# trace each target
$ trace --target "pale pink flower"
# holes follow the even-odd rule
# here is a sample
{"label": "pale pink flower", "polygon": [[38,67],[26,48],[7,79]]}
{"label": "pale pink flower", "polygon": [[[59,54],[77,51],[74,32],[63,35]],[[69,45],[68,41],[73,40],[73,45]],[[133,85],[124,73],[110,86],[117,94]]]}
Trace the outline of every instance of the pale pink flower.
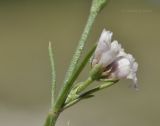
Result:
{"label": "pale pink flower", "polygon": [[111,41],[113,33],[104,29],[102,33],[98,42],[92,62],[92,67],[93,67],[97,64],[101,64],[102,66],[103,71],[102,76],[106,78],[113,79],[120,79],[124,78],[128,79],[132,79],[136,87],[137,82],[136,71],[137,73],[138,65],[136,61],[135,63],[135,60],[131,54],[127,54],[118,42],[114,40],[113,42]]}

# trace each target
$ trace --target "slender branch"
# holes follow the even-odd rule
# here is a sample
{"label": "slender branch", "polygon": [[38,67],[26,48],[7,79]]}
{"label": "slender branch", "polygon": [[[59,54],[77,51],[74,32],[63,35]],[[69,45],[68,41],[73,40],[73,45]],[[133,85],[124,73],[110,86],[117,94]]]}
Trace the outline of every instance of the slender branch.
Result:
{"label": "slender branch", "polygon": [[70,64],[68,71],[67,71],[64,83],[68,83],[67,82],[72,75],[73,72],[76,68],[78,62],[80,58],[82,51],[87,40],[89,34],[91,30],[93,24],[97,15],[97,13],[90,13],[87,23],[81,37],[79,41],[79,43],[76,50],[75,55],[74,53],[73,58]]}
{"label": "slender branch", "polygon": [[63,109],[61,110],[63,111],[68,108],[74,105],[80,101],[81,100],[83,99],[78,98],[64,105]]}
{"label": "slender branch", "polygon": [[76,92],[78,94],[88,87],[94,80],[90,77],[88,79],[81,84],[78,88]]}
{"label": "slender branch", "polygon": [[108,1],[109,0],[92,0],[92,4],[90,9],[90,13],[88,19],[88,20],[85,27],[80,39],[76,50],[74,55],[73,56],[73,57],[68,70],[66,74],[65,80],[64,82],[66,83],[72,75],[73,71],[77,68],[76,67],[79,60],[84,47],[88,37],[91,30],[96,17],[97,17],[98,13],[101,11]]}
{"label": "slender branch", "polygon": [[96,92],[109,87],[117,83],[119,80],[115,80],[113,81],[109,80],[109,81],[98,86],[92,89],[87,91],[80,95],[80,97],[84,97],[85,96],[90,95]]}
{"label": "slender branch", "polygon": [[96,48],[96,45],[94,45],[89,51],[84,58],[80,64],[79,63],[76,69],[73,73],[72,76],[68,82],[69,83],[73,83],[77,78],[86,65],[89,61],[94,52]]}
{"label": "slender branch", "polygon": [[71,90],[70,93],[67,98],[65,102],[65,104],[67,104],[72,101],[73,101],[79,97],[79,95],[78,94],[88,87],[94,80],[90,77],[89,76],[86,80],[77,84],[76,87]]}
{"label": "slender branch", "polygon": [[64,110],[72,106],[80,101],[86,99],[87,98],[91,98],[95,95],[92,95],[92,94],[97,92],[101,90],[109,87],[113,85],[118,82],[118,80],[110,81],[110,79],[107,83],[101,84],[101,85],[89,90],[85,92],[80,95],[78,95],[80,96],[66,104],[65,105],[63,109]]}
{"label": "slender branch", "polygon": [[92,48],[87,54],[83,60],[82,63],[79,64],[75,70],[70,78],[67,82],[62,89],[58,98],[55,105],[55,110],[59,111],[60,108],[65,101],[67,97],[67,96],[69,93],[74,82],[77,78],[81,72],[88,62],[90,58],[93,54],[94,50],[95,51],[96,46],[95,44]]}
{"label": "slender branch", "polygon": [[54,57],[52,48],[51,43],[50,41],[49,43],[49,47],[48,48],[50,60],[51,68],[51,74],[52,72],[51,76],[52,74],[51,88],[51,106],[52,108],[50,109],[53,109],[55,97],[55,92],[56,78],[55,68]]}
{"label": "slender branch", "polygon": [[44,126],[55,126],[56,121],[58,117],[58,114],[54,114],[51,110],[51,112],[49,112],[45,121],[45,122]]}

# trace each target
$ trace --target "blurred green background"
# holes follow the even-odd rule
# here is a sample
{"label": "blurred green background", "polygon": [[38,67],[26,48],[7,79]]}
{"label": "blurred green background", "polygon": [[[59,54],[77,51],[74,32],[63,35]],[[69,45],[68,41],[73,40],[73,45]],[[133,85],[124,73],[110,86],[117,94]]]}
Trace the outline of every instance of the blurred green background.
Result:
{"label": "blurred green background", "polygon": [[[48,42],[51,41],[54,47],[58,80],[58,90],[60,87],[67,67],[74,51],[83,29],[88,15],[91,0],[6,0],[0,0],[0,126],[42,126],[50,105],[50,66],[48,54]],[[160,126],[160,86],[159,82],[160,60],[160,0],[110,0],[108,5],[100,14],[97,18],[87,44],[85,51],[93,45],[97,40],[103,28],[113,31],[114,35],[114,39],[117,39],[127,51],[133,54],[139,64],[138,78],[139,78],[140,91],[137,92],[128,86],[133,82],[127,80],[123,80],[119,83],[108,89],[96,94],[96,97],[86,101],[82,101],[73,107],[64,112],[60,117],[57,126]],[[78,80],[82,80],[87,77],[90,66],[89,64],[86,69],[82,74]]]}

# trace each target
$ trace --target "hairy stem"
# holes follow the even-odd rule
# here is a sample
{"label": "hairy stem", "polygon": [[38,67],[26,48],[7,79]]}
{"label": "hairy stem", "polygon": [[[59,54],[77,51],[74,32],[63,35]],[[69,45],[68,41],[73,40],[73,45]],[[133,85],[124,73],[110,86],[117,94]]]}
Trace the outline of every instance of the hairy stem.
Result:
{"label": "hairy stem", "polygon": [[77,48],[75,53],[71,62],[71,64],[68,71],[66,79],[65,78],[64,86],[61,91],[56,102],[55,107],[55,111],[59,111],[60,107],[61,108],[67,97],[67,96],[69,93],[74,81],[73,76],[74,72],[76,69],[77,63],[78,65],[79,58],[81,54],[85,43],[87,39],[93,24],[97,15],[97,13],[93,13],[91,12],[89,16],[88,20],[81,37]]}
{"label": "hairy stem", "polygon": [[55,68],[54,57],[52,48],[51,43],[50,41],[49,43],[49,47],[48,48],[50,60],[51,66],[51,74],[52,72],[51,76],[52,74],[51,88],[51,109],[53,109],[55,97],[55,92],[56,78]]}
{"label": "hairy stem", "polygon": [[65,81],[64,83],[68,83],[67,82],[72,75],[73,72],[76,68],[78,62],[80,58],[82,51],[87,40],[89,34],[92,28],[92,26],[94,22],[97,15],[97,13],[93,13],[91,12],[88,18],[88,20],[83,32],[80,39],[76,50],[74,54],[68,70],[66,74]]}

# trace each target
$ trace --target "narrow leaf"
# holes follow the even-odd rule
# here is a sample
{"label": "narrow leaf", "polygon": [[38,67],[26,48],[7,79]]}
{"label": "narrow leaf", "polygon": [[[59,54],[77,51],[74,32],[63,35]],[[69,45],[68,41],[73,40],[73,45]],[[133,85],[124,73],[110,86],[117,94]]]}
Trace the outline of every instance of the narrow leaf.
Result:
{"label": "narrow leaf", "polygon": [[49,47],[48,48],[50,61],[51,67],[51,73],[52,77],[51,84],[51,107],[53,107],[55,98],[55,93],[56,79],[55,65],[54,61],[54,57],[52,49],[51,42],[49,42]]}
{"label": "narrow leaf", "polygon": [[109,87],[113,85],[119,81],[120,80],[112,80],[114,81],[109,80],[109,81],[98,86],[83,93],[83,95],[82,93],[80,97],[84,97],[85,96],[90,95],[101,90]]}
{"label": "narrow leaf", "polygon": [[79,75],[88,62],[90,58],[93,54],[95,50],[96,46],[97,45],[94,45],[91,50],[90,50],[82,61],[79,65],[78,64],[75,70],[74,70],[71,76],[67,82],[66,82],[59,95],[57,99],[55,107],[57,107],[55,108],[61,107],[62,103],[64,103],[67,97],[67,96],[69,93],[75,80],[76,80]]}

